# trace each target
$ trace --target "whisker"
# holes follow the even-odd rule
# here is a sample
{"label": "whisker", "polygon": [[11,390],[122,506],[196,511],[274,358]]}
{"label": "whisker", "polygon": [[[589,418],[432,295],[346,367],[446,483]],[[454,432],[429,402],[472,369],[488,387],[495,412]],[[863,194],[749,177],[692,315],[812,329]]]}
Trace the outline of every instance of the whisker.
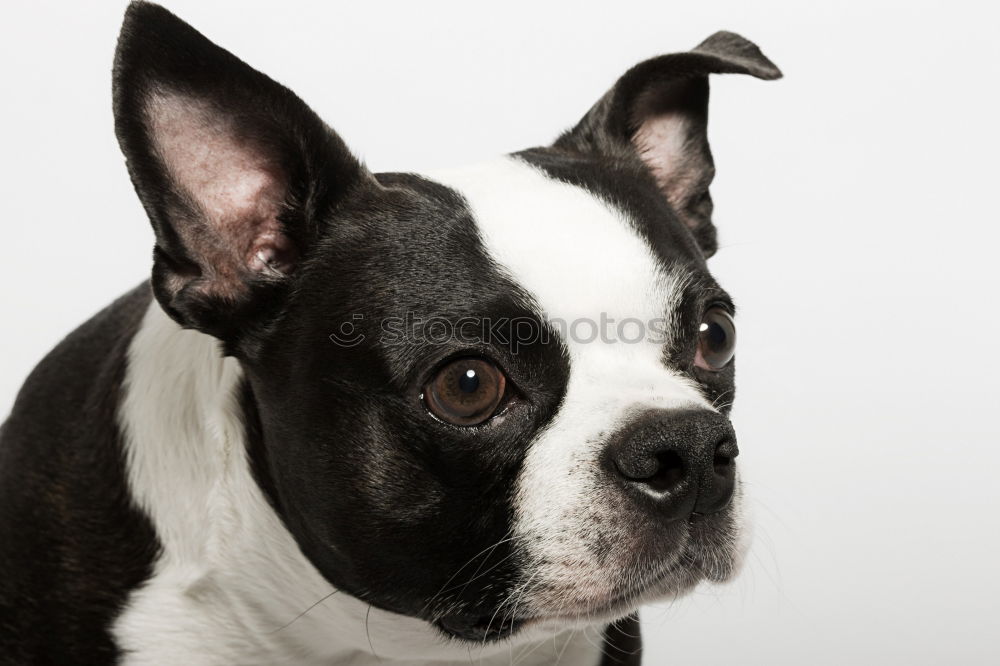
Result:
{"label": "whisker", "polygon": [[270,634],[278,633],[290,626],[316,607],[324,602],[332,596],[340,591],[339,589],[335,589],[324,596],[297,615],[297,616],[287,623],[269,633]]}
{"label": "whisker", "polygon": [[[529,584],[541,570],[537,568],[527,581],[510,592],[504,600],[498,606],[487,625],[482,644],[482,649],[485,649],[486,640],[488,639],[490,629],[498,614],[513,600],[515,596]],[[503,624],[502,618],[499,632],[502,632]]]}
{"label": "whisker", "polygon": [[373,606],[369,604],[365,617],[365,627],[366,635],[370,650],[373,656],[375,656],[376,660],[380,662],[382,661],[375,651],[372,642],[369,626],[370,613],[371,613]]}
{"label": "whisker", "polygon": [[[462,586],[460,593],[464,591],[471,583],[486,575],[514,556],[516,554],[512,552],[495,563],[490,567],[480,573],[480,569],[482,568],[482,563],[471,578]],[[455,590],[458,586],[450,588],[447,591]],[[512,538],[505,541],[511,541],[515,538]],[[500,544],[498,543],[494,548]],[[486,560],[489,557],[488,554]]]}
{"label": "whisker", "polygon": [[[487,561],[490,554],[499,546],[516,538],[511,535],[512,529],[506,532],[500,540],[476,554],[454,572],[439,590],[433,595],[428,600],[417,615],[421,615],[445,593],[453,589],[448,587],[462,571],[480,557],[486,554]],[[474,574],[478,574],[479,568]],[[482,564],[479,565],[481,570]]]}
{"label": "whisker", "polygon": [[563,645],[563,647],[559,650],[555,664],[555,666],[558,666],[569,644],[576,633],[576,630],[570,630],[567,638]]}

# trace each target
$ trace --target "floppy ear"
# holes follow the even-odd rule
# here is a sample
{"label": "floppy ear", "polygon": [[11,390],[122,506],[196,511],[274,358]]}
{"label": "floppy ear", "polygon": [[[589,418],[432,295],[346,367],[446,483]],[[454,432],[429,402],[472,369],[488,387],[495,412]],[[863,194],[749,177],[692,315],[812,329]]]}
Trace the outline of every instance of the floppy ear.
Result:
{"label": "floppy ear", "polygon": [[180,323],[231,340],[280,305],[292,275],[321,233],[323,215],[357,184],[371,177],[336,135],[291,91],[251,68],[160,6],[139,2],[128,7],[115,56],[113,90],[116,133],[134,185],[155,231],[153,289],[164,309]]}
{"label": "floppy ear", "polygon": [[689,52],[665,55],[642,62],[627,71],[574,128],[562,135],[554,145],[559,148],[604,154],[614,159],[640,159],[649,170],[672,208],[690,229],[706,257],[713,255],[717,247],[715,230],[711,222],[712,202],[707,190],[715,172],[707,138],[707,120],[709,89],[707,77],[712,73],[739,73],[770,80],[780,78],[782,73],[754,44],[734,33],[717,32]]}

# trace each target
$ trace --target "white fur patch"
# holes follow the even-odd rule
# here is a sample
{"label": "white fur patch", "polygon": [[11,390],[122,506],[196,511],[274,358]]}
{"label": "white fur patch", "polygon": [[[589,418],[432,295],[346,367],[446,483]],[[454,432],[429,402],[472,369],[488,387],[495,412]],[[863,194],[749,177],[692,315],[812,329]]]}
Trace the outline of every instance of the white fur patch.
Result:
{"label": "white fur patch", "polygon": [[131,346],[119,417],[124,436],[128,478],[135,502],[149,517],[163,546],[150,580],[133,592],[112,630],[128,664],[363,664],[391,663],[415,665],[480,663],[500,666],[523,654],[522,664],[552,664],[561,651],[563,664],[597,664],[599,638],[579,632],[544,633],[540,628],[518,636],[514,644],[492,644],[479,649],[444,640],[425,622],[375,609],[333,588],[306,559],[255,483],[246,456],[244,431],[235,393],[242,375],[237,360],[222,357],[215,338],[179,327],[153,302]]}
{"label": "white fur patch", "polygon": [[[667,328],[664,336],[633,342],[565,338],[570,358],[570,377],[564,400],[552,422],[532,442],[516,487],[516,533],[529,550],[533,566],[530,580],[523,582],[524,608],[530,612],[562,614],[601,604],[628,582],[620,569],[623,559],[633,555],[625,526],[616,525],[621,495],[604,491],[605,482],[598,460],[606,436],[625,422],[626,416],[639,408],[711,407],[693,382],[663,365],[663,346],[676,333]],[[507,159],[453,172],[434,172],[430,177],[461,192],[468,201],[488,249],[500,267],[532,296],[548,318],[571,322],[582,317],[598,321],[603,313],[619,322],[630,317],[646,323],[664,317],[678,304],[685,273],[665,272],[624,214],[581,188],[554,180],[519,159]],[[602,535],[618,542],[617,560],[601,563],[594,556],[595,537]]]}

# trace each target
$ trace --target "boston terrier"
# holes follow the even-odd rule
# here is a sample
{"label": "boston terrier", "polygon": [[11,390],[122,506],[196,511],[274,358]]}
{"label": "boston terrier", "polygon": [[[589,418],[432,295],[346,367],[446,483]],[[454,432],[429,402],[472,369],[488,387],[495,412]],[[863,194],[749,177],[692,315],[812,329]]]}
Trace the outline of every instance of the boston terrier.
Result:
{"label": "boston terrier", "polygon": [[22,664],[636,664],[641,657],[636,608],[735,575],[746,546],[735,436],[728,417],[734,378],[734,304],[705,267],[717,247],[708,187],[715,173],[706,135],[709,73],[735,73],[776,80],[782,74],[752,42],[720,31],[690,51],[655,57],[630,69],[556,142],[464,168],[433,173],[372,173],[302,100],[157,5],[139,2],[126,11],[113,67],[114,125],[132,182],[156,234],[151,277],[62,340],[28,377],[0,434],[0,662]]}

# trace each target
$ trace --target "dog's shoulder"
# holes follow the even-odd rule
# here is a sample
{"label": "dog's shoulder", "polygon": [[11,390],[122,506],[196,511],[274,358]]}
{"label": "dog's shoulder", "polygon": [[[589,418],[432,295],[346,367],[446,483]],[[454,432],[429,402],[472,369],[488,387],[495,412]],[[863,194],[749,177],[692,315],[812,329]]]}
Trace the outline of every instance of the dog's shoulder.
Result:
{"label": "dog's shoulder", "polygon": [[132,589],[148,577],[157,547],[155,534],[147,519],[133,506],[126,485],[120,437],[115,418],[129,343],[152,299],[148,282],[141,284],[93,317],[60,342],[36,367],[25,382],[0,433],[0,555],[0,662],[18,663],[99,663],[114,660],[116,650],[106,629]]}

